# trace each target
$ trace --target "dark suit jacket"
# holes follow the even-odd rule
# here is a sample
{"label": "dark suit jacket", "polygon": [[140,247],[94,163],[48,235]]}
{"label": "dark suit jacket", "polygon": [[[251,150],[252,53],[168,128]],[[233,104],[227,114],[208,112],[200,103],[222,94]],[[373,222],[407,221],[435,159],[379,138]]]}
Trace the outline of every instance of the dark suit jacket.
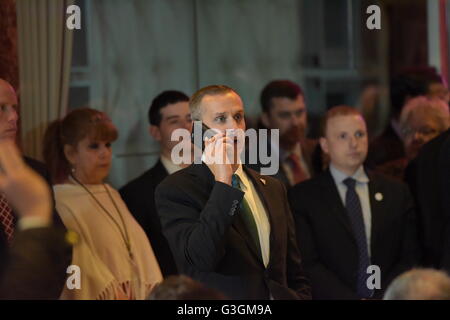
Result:
{"label": "dark suit jacket", "polygon": [[244,166],[245,171],[253,183],[267,211],[271,227],[270,242],[270,261],[266,269],[257,252],[256,247],[239,214],[239,205],[244,195],[242,191],[220,182],[216,182],[212,173],[205,164],[194,164],[168,177],[156,189],[156,204],[161,220],[164,233],[171,247],[180,271],[212,288],[217,289],[232,299],[268,299],[270,292],[275,299],[308,299],[310,295],[309,285],[303,273],[300,257],[296,243],[293,222],[283,184],[277,180],[269,177],[263,177]]}
{"label": "dark suit jacket", "polygon": [[[318,145],[318,141],[310,139],[305,139],[300,143],[303,158],[312,178],[314,176],[317,169],[317,165],[313,163],[313,155]],[[283,166],[282,167],[280,162],[280,168],[277,174],[273,176],[273,177],[278,179],[282,181],[285,185],[288,190],[291,186],[289,180]]]}
{"label": "dark suit jacket", "polygon": [[[22,231],[16,230],[12,244],[10,249],[6,241],[6,236],[1,227],[0,236],[0,299],[58,299],[65,283],[66,275],[66,270],[71,261],[71,247],[65,239],[66,231],[58,215],[54,212],[53,217],[54,221],[52,226],[41,228],[35,228]],[[24,159],[27,164],[44,178],[50,185],[50,179],[48,173],[43,164],[35,160],[25,157]],[[17,223],[17,215],[13,212],[16,221]]]}
{"label": "dark suit jacket", "polygon": [[168,243],[161,230],[161,224],[156,209],[154,197],[156,187],[164,178],[168,176],[168,173],[160,160],[153,167],[137,178],[127,184],[119,190],[120,193],[127,206],[134,217],[144,230],[150,242],[164,277],[178,273],[174,259]]}
{"label": "dark suit jacket", "polygon": [[410,186],[417,203],[419,222],[419,229],[420,241],[423,254],[423,264],[430,267],[437,268],[443,268],[450,272],[450,179],[450,129],[423,146],[417,158],[410,163],[406,171],[406,180]]}
{"label": "dark suit jacket", "polygon": [[[331,173],[327,171],[317,177],[294,186],[289,192],[289,199],[295,219],[298,243],[304,262],[304,267],[307,275],[311,281],[313,299],[357,299],[356,290],[356,280],[358,260],[358,252],[351,225]],[[414,214],[412,200],[406,185],[369,173],[369,189],[372,220],[371,237],[371,264],[380,266],[381,274],[381,290],[376,290],[374,297],[380,297],[392,279],[415,264],[417,246]],[[383,197],[382,201],[375,200],[375,193],[381,193]]]}

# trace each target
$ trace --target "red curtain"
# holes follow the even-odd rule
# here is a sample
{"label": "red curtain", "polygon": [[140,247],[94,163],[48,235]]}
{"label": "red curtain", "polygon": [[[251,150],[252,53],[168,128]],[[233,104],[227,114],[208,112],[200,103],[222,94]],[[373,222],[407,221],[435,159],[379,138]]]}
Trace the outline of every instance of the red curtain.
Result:
{"label": "red curtain", "polygon": [[13,0],[1,0],[0,3],[0,77],[13,85],[13,87],[17,89],[19,83],[18,78],[18,66],[17,43],[17,27],[15,1]]}

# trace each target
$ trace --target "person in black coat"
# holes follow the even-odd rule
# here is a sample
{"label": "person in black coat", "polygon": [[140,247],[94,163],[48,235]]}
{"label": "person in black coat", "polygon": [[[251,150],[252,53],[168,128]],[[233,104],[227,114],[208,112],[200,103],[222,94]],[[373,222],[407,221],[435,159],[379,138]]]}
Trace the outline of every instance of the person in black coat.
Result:
{"label": "person in black coat", "polygon": [[295,219],[298,243],[304,262],[305,271],[311,282],[313,299],[356,299],[381,298],[384,290],[395,277],[415,264],[417,257],[417,243],[416,222],[412,198],[406,185],[366,171],[363,166],[367,153],[367,133],[366,126],[361,114],[356,109],[346,106],[339,106],[329,110],[325,117],[324,134],[320,141],[322,148],[330,157],[331,161],[329,169],[317,177],[294,186],[289,192],[289,199]]}
{"label": "person in black coat", "polygon": [[422,252],[422,263],[426,266],[438,269],[444,269],[450,273],[450,173],[450,129],[449,129],[423,146],[417,158],[410,163],[406,170],[406,179],[411,189],[416,200],[419,222],[419,233]]}
{"label": "person in black coat", "polygon": [[175,165],[171,160],[171,151],[177,142],[171,141],[171,136],[174,130],[181,128],[191,130],[192,124],[188,103],[189,99],[184,93],[177,91],[164,91],[154,98],[150,107],[148,115],[150,126],[149,130],[152,137],[160,143],[160,156],[156,164],[140,176],[126,184],[119,191],[128,208],[134,217],[145,231],[153,249],[164,277],[172,275],[178,274],[175,261],[167,241],[161,231],[161,224],[158,216],[156,210],[154,197],[155,189],[164,178],[188,165]]}
{"label": "person in black coat", "polygon": [[238,162],[237,157],[242,153],[242,144],[225,135],[224,131],[229,129],[234,132],[245,129],[244,112],[242,100],[234,90],[225,86],[214,86],[202,88],[194,94],[190,101],[191,114],[194,119],[219,132],[205,142],[205,150],[202,154],[203,159],[169,176],[157,187],[155,199],[158,213],[161,219],[163,233],[168,240],[180,272],[185,274],[213,289],[218,290],[231,299],[310,299],[310,289],[302,269],[300,255],[296,244],[293,220],[287,201],[284,183],[273,178],[262,176]]}

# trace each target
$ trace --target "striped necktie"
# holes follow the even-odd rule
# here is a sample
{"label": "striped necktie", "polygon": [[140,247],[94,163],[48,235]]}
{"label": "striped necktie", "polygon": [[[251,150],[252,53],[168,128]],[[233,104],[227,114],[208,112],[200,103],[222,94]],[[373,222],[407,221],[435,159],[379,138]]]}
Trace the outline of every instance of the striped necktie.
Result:
{"label": "striped necktie", "polygon": [[293,181],[294,185],[308,179],[307,175],[306,174],[301,165],[300,158],[297,154],[293,153],[291,153],[288,157],[292,165]]}

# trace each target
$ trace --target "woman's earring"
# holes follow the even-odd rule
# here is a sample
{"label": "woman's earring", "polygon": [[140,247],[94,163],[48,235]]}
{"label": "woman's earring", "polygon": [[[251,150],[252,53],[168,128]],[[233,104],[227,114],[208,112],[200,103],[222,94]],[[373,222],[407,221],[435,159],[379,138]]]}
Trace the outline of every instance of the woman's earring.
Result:
{"label": "woman's earring", "polygon": [[72,166],[71,171],[72,174],[75,173],[75,168],[73,167]]}

